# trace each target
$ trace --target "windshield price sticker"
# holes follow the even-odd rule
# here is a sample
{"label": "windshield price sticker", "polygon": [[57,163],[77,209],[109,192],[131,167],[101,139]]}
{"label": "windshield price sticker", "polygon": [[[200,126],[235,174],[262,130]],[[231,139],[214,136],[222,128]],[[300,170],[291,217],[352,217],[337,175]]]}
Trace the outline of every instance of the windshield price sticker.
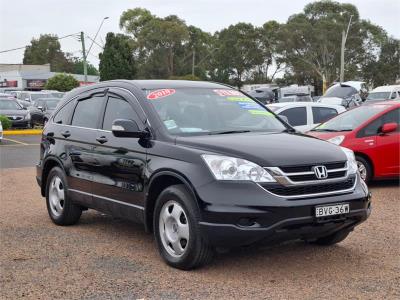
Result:
{"label": "windshield price sticker", "polygon": [[247,97],[227,97],[226,100],[231,101],[246,102],[254,102],[253,100]]}
{"label": "windshield price sticker", "polygon": [[260,105],[257,105],[259,104],[252,102],[254,103],[248,102],[237,102],[237,103],[242,109],[253,110],[258,110],[260,109]]}
{"label": "windshield price sticker", "polygon": [[229,96],[242,96],[244,95],[240,92],[236,90],[226,89],[214,89],[216,90],[212,90],[220,96],[224,97]]}
{"label": "windshield price sticker", "polygon": [[147,99],[151,100],[155,100],[161,98],[162,98],[175,94],[176,90],[174,89],[162,89],[154,91],[147,95]]}

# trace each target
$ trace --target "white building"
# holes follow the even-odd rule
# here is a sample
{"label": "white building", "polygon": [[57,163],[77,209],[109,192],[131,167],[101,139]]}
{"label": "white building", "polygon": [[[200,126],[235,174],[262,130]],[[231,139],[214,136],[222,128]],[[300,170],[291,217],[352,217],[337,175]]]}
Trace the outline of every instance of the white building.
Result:
{"label": "white building", "polygon": [[[39,90],[43,89],[48,79],[52,77],[58,73],[54,72],[50,72],[50,64],[40,65],[9,64],[0,64],[0,88],[5,88],[17,90]],[[87,75],[87,82],[84,81],[84,75],[78,74],[69,74],[75,77],[79,81],[81,85],[85,85],[94,83],[99,82],[99,76]]]}

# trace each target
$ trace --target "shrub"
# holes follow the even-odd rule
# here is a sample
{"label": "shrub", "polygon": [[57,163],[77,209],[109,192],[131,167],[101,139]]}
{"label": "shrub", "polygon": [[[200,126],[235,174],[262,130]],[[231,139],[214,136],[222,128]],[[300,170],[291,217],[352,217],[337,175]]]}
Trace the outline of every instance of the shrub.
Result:
{"label": "shrub", "polygon": [[3,130],[7,130],[7,129],[11,128],[12,124],[13,123],[9,120],[7,116],[1,115],[0,116],[0,121],[2,125],[3,129]]}
{"label": "shrub", "polygon": [[60,73],[52,77],[48,79],[48,80],[45,86],[45,89],[51,90],[55,90],[65,92],[67,92],[79,86],[79,82],[71,75]]}

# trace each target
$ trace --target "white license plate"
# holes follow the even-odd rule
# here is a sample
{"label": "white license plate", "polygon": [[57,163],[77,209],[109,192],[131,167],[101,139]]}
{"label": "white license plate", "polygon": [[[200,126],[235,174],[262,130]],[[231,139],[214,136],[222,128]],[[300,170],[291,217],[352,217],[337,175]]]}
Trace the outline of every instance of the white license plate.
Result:
{"label": "white license plate", "polygon": [[315,213],[316,217],[321,217],[337,215],[345,214],[349,213],[350,209],[349,208],[349,204],[337,204],[339,205],[320,206],[316,207]]}

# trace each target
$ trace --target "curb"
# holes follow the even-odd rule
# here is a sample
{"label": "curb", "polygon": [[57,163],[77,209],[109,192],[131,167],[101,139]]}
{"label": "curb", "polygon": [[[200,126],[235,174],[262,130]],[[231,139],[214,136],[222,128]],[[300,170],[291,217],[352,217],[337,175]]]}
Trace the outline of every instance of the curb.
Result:
{"label": "curb", "polygon": [[30,129],[26,130],[7,130],[3,131],[3,135],[40,135],[42,134],[42,130],[40,129]]}

